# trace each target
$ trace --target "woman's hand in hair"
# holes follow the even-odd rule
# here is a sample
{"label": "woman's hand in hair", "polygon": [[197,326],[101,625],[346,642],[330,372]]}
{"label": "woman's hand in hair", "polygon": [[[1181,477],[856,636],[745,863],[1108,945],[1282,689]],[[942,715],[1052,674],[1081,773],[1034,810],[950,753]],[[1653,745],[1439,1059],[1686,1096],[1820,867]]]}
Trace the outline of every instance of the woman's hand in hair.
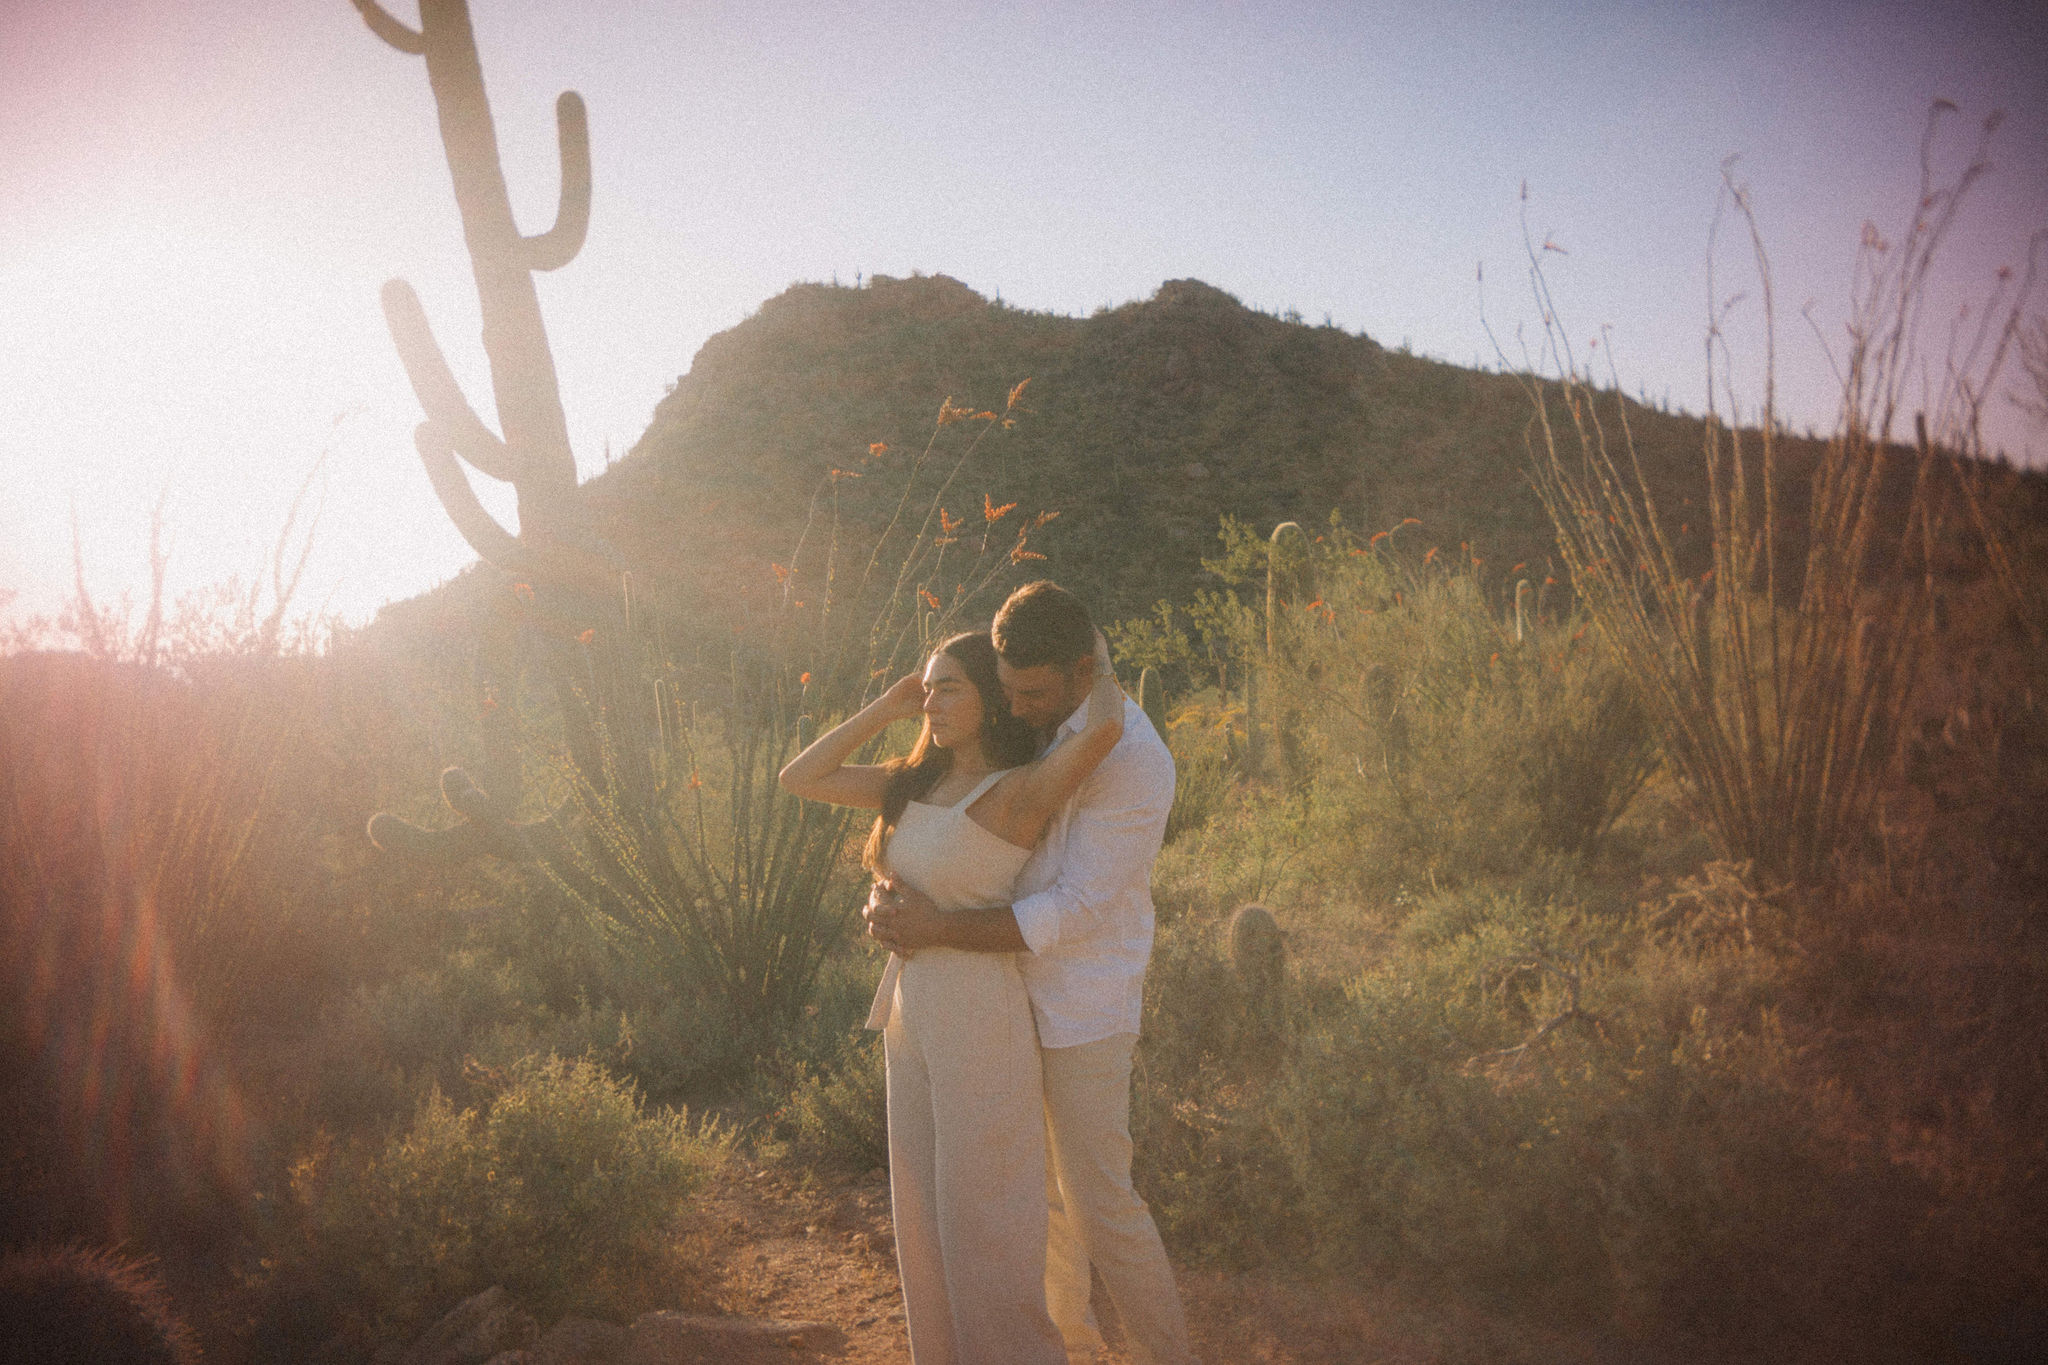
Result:
{"label": "woman's hand in hair", "polygon": [[878,718],[885,718],[889,721],[917,718],[922,712],[926,691],[921,673],[914,672],[905,675],[892,684],[873,705],[877,708]]}

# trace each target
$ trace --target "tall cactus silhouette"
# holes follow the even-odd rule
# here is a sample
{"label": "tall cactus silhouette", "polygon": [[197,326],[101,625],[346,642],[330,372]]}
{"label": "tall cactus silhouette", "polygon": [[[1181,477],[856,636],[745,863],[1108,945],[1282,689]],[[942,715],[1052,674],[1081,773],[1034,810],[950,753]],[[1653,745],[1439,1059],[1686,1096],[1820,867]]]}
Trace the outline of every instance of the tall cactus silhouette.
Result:
{"label": "tall cactus silhouette", "polygon": [[[373,841],[420,859],[449,864],[481,853],[540,861],[555,884],[606,933],[678,971],[697,991],[722,992],[738,1025],[772,1024],[756,1037],[770,1037],[803,1006],[852,899],[826,904],[850,812],[783,797],[773,780],[798,726],[797,699],[773,658],[730,656],[695,677],[663,644],[659,615],[638,597],[635,577],[596,531],[580,489],[533,273],[565,266],[582,246],[590,211],[591,177],[585,107],[573,92],[557,100],[562,199],[551,229],[522,236],[513,219],[465,0],[420,0],[420,28],[408,28],[370,0],[351,0],[373,32],[398,51],[424,57],[481,307],[498,430],[488,427],[459,389],[411,286],[394,279],[381,292],[389,327],[424,415],[415,442],[444,509],[472,547],[504,579],[496,610],[483,613],[477,658],[484,699],[485,787],[459,767],[443,773],[443,797],[461,818],[451,829],[426,830],[384,813],[369,822]],[[553,685],[568,764],[561,818],[512,824],[520,799],[520,671]],[[716,719],[724,777],[722,833],[707,836],[692,686],[718,676],[734,701]],[[517,495],[517,531],[501,526],[477,500],[464,467],[511,484]],[[679,825],[678,804],[694,812]]]}
{"label": "tall cactus silhouette", "polygon": [[[372,818],[369,835],[380,846],[432,861],[458,861],[482,852],[512,858],[533,856],[535,827],[508,823],[519,798],[516,735],[517,663],[522,652],[536,655],[561,693],[570,751],[579,767],[594,776],[600,763],[591,708],[601,709],[617,669],[595,667],[577,651],[600,631],[615,642],[625,625],[620,558],[589,526],[533,274],[567,265],[581,248],[589,221],[591,182],[587,120],[582,98],[570,91],[556,105],[561,163],[560,200],[555,222],[545,233],[522,236],[514,221],[466,0],[420,0],[420,27],[414,31],[371,0],[350,0],[373,33],[400,52],[424,58],[477,290],[499,431],[493,432],[462,393],[412,287],[400,278],[385,283],[380,298],[397,350],[425,418],[415,429],[415,445],[445,513],[479,556],[513,580],[517,630],[487,629],[477,668],[487,711],[504,707],[484,727],[495,791],[484,790],[461,768],[443,773],[442,795],[462,820],[451,829],[431,832],[384,813]],[[481,505],[463,465],[513,486],[517,497],[517,531],[508,530]],[[629,760],[639,746],[622,746]]]}

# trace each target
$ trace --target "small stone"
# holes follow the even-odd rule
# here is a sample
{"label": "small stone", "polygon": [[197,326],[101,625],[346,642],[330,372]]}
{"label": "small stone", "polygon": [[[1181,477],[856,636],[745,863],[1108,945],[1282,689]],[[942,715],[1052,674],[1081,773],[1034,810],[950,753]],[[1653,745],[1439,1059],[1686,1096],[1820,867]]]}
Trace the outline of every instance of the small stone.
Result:
{"label": "small stone", "polygon": [[826,1324],[783,1319],[730,1318],[657,1311],[636,1319],[624,1365],[679,1365],[685,1361],[734,1358],[751,1343],[826,1352],[844,1349],[844,1333]]}
{"label": "small stone", "polygon": [[494,1286],[457,1305],[409,1348],[402,1358],[409,1365],[464,1365],[468,1362],[492,1360],[535,1340],[539,1325],[499,1286]]}
{"label": "small stone", "polygon": [[600,1365],[618,1360],[623,1354],[630,1338],[629,1330],[617,1324],[594,1319],[567,1317],[558,1322],[531,1347],[527,1354],[527,1365]]}

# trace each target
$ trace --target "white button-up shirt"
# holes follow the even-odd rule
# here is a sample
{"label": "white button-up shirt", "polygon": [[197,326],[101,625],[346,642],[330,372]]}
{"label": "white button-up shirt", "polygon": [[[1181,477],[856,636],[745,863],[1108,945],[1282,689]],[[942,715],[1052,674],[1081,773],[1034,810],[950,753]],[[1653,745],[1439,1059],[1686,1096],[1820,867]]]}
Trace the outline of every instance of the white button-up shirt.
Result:
{"label": "white button-up shirt", "polygon": [[[1171,754],[1140,707],[1126,697],[1122,737],[1050,825],[1044,839],[1018,876],[1012,912],[1030,952],[1018,959],[1037,1021],[1042,1047],[1076,1046],[1139,1029],[1143,980],[1154,936],[1154,910],[1150,892],[1151,865],[1160,850],[1176,784]],[[1050,748],[1084,727],[1085,704],[1060,725]]]}

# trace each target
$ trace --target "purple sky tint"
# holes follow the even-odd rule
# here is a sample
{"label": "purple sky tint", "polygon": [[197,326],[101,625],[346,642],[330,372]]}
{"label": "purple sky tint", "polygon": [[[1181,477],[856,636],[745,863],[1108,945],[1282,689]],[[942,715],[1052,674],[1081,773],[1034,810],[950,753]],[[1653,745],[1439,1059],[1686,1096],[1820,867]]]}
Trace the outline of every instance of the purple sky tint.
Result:
{"label": "purple sky tint", "polygon": [[[2007,110],[1990,177],[1954,240],[1941,308],[1978,296],[2048,220],[2048,27],[2029,3],[1301,4],[570,4],[563,0],[472,0],[516,208],[530,231],[546,226],[555,204],[553,96],[578,88],[591,107],[597,191],[585,252],[540,282],[579,458],[587,473],[628,447],[701,342],[795,281],[940,271],[1022,307],[1083,314],[1194,275],[1268,311],[1289,310],[1462,364],[1491,360],[1474,267],[1486,262],[1485,312],[1507,344],[1535,316],[1523,284],[1518,189],[1528,182],[1530,230],[1566,248],[1546,260],[1574,341],[1608,332],[1626,389],[1701,407],[1706,239],[1725,155],[1752,188],[1778,282],[1781,403],[1794,426],[1831,424],[1828,365],[1798,311],[1810,299],[1830,341],[1839,339],[1859,225],[1869,217],[1895,237],[1911,210],[1921,127],[1937,95],[1962,107],[1943,148],[1957,155],[1989,109]],[[296,488],[323,452],[324,511],[303,604],[365,619],[381,602],[431,586],[471,558],[435,503],[408,437],[417,413],[377,311],[377,285],[394,273],[413,280],[478,408],[488,411],[473,299],[422,66],[375,41],[344,0],[10,0],[0,18],[0,580],[20,609],[53,607],[69,582],[69,509],[76,506],[91,584],[105,594],[142,584],[149,508],[163,494],[178,587],[258,570]],[[1992,432],[2017,455],[2048,461],[2048,440],[1999,404]],[[1754,309],[1730,316],[1738,355],[1756,358]],[[1761,396],[1754,362],[1737,370],[1744,403]],[[1731,251],[1720,266],[1723,294],[1745,286]]]}

